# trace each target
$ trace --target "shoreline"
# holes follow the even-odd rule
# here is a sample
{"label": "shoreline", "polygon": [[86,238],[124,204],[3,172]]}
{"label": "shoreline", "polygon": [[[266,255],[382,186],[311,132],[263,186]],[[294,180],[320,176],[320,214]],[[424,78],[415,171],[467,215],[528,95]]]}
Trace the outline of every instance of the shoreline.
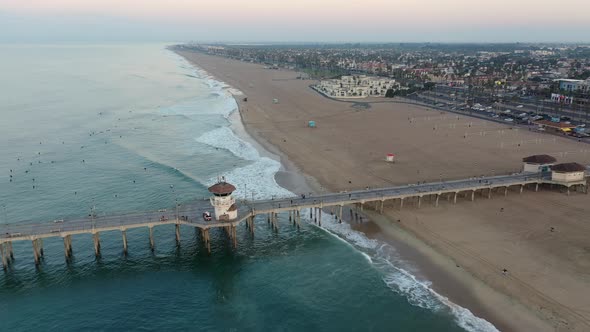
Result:
{"label": "shoreline", "polygon": [[[397,130],[422,133],[414,140],[435,139],[431,144],[433,148],[422,152],[435,155],[449,171],[445,178],[467,177],[479,174],[471,172],[513,172],[519,163],[495,161],[495,154],[523,156],[522,147],[516,144],[500,149],[492,144],[498,139],[484,137],[495,135],[504,140],[532,141],[536,134],[524,131],[508,131],[508,126],[470,118],[466,121],[455,115],[450,116],[408,105],[395,106],[398,112],[391,113],[391,105],[375,104],[369,109],[352,109],[344,103],[330,101],[309,88],[307,81],[294,80],[290,71],[264,71],[257,65],[201,54],[189,53],[185,58],[192,64],[204,69],[219,80],[239,89],[250,99],[245,103],[234,97],[240,109],[239,114],[246,132],[265,150],[273,152],[287,171],[302,174],[295,182],[312,179],[317,185],[306,185],[318,193],[325,190],[319,183],[324,183],[332,191],[359,189],[359,183],[377,186],[439,179],[439,170],[427,160],[415,160],[419,168],[418,174],[402,171],[410,167],[407,160],[400,159],[395,166],[400,172],[391,172],[362,145],[357,148],[354,141],[348,142],[347,136],[356,137],[372,145],[374,141],[358,134],[365,133],[364,122],[372,124],[372,131],[380,130],[386,117],[402,123],[411,117],[414,121],[404,127],[394,126]],[[501,267],[480,267],[462,259],[460,276],[456,274],[457,254],[446,249],[435,231],[430,234],[412,223],[402,223],[398,225],[378,221],[387,216],[390,220],[397,220],[397,210],[387,206],[385,216],[374,216],[374,222],[351,226],[362,231],[371,238],[377,238],[398,247],[405,246],[410,249],[407,254],[427,280],[433,281],[433,289],[457,304],[473,310],[476,314],[504,330],[547,330],[579,328],[584,325],[585,320],[563,311],[547,302],[530,292],[516,289],[518,284],[502,285],[509,281],[489,274],[501,272]],[[503,222],[504,227],[515,227],[513,217],[503,220],[491,213],[479,220],[479,209],[461,203],[441,219],[437,211],[446,212],[446,208],[430,209],[405,209],[403,218],[420,219],[418,225],[427,224],[457,241],[478,237],[481,232],[494,231],[501,241],[497,244],[516,241],[515,251],[523,240],[529,242],[528,247],[541,245],[526,239],[511,239],[522,232],[504,234],[504,228],[490,229],[489,223]],[[566,203],[583,215],[581,198],[567,199],[555,195],[538,198],[524,195],[518,202],[506,202],[511,209],[525,206],[520,215],[528,215],[538,200],[540,205],[556,204],[564,214]],[[446,149],[467,149],[464,154],[479,157],[482,162],[471,167],[463,163],[450,163]],[[477,128],[485,135],[470,136],[466,146],[461,128],[459,137],[452,138],[458,122]],[[522,264],[533,273],[536,262],[501,254],[502,259],[510,257],[508,263],[511,271],[517,270]],[[448,138],[440,139],[439,131],[433,131],[430,119],[451,124],[441,133]],[[558,138],[549,148],[573,149],[572,143]],[[461,226],[456,235],[447,232],[467,220],[476,221],[477,228]],[[303,122],[311,118],[319,121],[320,129],[302,129]],[[523,150],[546,153],[552,151],[526,143]],[[280,185],[294,191],[282,174],[277,173],[275,177]],[[489,250],[484,242],[475,241],[473,245],[485,256]],[[580,149],[577,154],[565,154],[570,158],[589,158]],[[548,216],[537,214],[538,225],[551,221]],[[414,157],[420,156],[419,151],[403,150],[406,155]],[[344,135],[344,142],[330,138],[324,135]],[[579,232],[578,225],[563,225],[569,227],[574,235]],[[526,277],[527,282],[531,277],[536,287],[540,287],[534,274]],[[503,204],[500,200],[491,203],[484,201],[475,205]],[[311,147],[323,138],[327,144]],[[270,102],[276,95],[281,99],[279,103]],[[348,122],[338,121],[342,117],[350,118]],[[476,144],[489,144],[484,150]],[[552,280],[553,276],[549,273],[545,279]],[[574,285],[583,281],[572,279]],[[395,237],[399,233],[405,233],[403,237]],[[320,153],[319,158],[314,158],[314,153]],[[552,265],[557,261],[550,256]],[[412,138],[407,138],[404,142],[412,142]],[[526,258],[527,250],[520,255]],[[335,146],[344,143],[344,148]],[[493,153],[480,154],[488,150]],[[410,150],[417,147],[410,144]]]}
{"label": "shoreline", "polygon": [[[434,264],[433,259],[426,254],[428,248],[421,248],[421,246],[428,246],[424,243],[412,242],[402,238],[393,236],[377,236],[366,231],[365,227],[377,227],[383,231],[382,235],[386,234],[379,224],[371,218],[360,228],[345,217],[343,221],[348,223],[353,230],[363,233],[367,238],[381,241],[390,245],[397,249],[401,246],[405,247],[403,251],[402,259],[407,260],[412,257],[412,262],[408,267],[418,273],[420,277],[432,282],[433,288],[438,296],[448,299],[446,304],[450,307],[457,307],[472,312],[473,306],[480,309],[484,307],[479,299],[468,293],[468,288],[460,286],[459,279],[454,279],[452,275],[439,264]],[[281,170],[275,174],[275,181],[284,188],[294,193],[307,192],[317,193],[327,191],[313,176],[305,173],[289,160],[286,154],[256,133],[255,128],[250,128],[244,120],[242,112],[243,106],[241,96],[230,92],[238,107],[229,117],[230,127],[239,138],[253,145],[262,156],[266,156],[278,160],[281,164]],[[484,319],[503,331],[507,325],[497,318],[497,314],[488,309],[475,311],[476,317]],[[217,77],[214,73],[207,71],[183,56],[179,54],[193,65],[199,68],[221,82],[228,85],[234,90],[240,90]],[[443,274],[446,280],[445,284],[452,284],[453,293],[441,287],[433,287],[438,284]],[[461,304],[453,300],[462,296]]]}

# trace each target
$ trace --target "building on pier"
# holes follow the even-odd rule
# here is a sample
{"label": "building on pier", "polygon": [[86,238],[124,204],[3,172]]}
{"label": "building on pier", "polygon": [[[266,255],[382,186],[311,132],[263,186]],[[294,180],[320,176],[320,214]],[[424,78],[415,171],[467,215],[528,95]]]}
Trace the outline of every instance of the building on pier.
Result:
{"label": "building on pier", "polygon": [[210,198],[211,205],[215,208],[215,216],[216,220],[223,221],[227,221],[236,219],[238,210],[235,200],[232,196],[232,193],[237,189],[231,184],[226,182],[224,178],[222,178],[215,184],[208,188],[209,192],[211,192],[214,196]]}
{"label": "building on pier", "polygon": [[523,158],[523,172],[531,172],[533,173],[550,171],[551,167],[556,161],[554,157],[545,154],[541,155],[535,155]]}
{"label": "building on pier", "polygon": [[586,167],[577,163],[574,162],[570,163],[564,163],[551,166],[552,177],[552,181],[559,183],[568,184],[581,182],[585,182],[586,173]]}

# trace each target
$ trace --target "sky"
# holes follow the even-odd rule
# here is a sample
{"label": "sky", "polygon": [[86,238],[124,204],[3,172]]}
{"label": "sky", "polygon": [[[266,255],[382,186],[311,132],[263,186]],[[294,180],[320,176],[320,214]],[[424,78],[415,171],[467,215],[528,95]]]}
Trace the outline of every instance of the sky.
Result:
{"label": "sky", "polygon": [[0,42],[46,43],[61,42],[200,42],[470,42],[590,42],[590,0],[568,0],[565,6],[550,0],[163,0],[0,0]]}

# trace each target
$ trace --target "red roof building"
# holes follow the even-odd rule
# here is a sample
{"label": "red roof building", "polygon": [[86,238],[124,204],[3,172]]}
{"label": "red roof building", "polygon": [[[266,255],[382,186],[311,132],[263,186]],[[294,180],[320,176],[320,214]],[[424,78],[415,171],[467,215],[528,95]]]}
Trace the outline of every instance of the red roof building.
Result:
{"label": "red roof building", "polygon": [[229,195],[235,191],[236,190],[235,186],[224,181],[215,184],[208,188],[209,192],[210,192],[217,196],[222,196]]}

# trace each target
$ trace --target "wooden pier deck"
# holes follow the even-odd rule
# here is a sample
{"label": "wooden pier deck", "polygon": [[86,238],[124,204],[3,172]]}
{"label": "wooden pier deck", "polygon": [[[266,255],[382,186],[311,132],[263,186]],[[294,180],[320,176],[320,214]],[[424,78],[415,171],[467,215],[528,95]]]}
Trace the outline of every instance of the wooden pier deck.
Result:
{"label": "wooden pier deck", "polygon": [[122,232],[124,252],[127,252],[126,230],[135,228],[148,227],[152,251],[154,247],[153,227],[172,224],[176,225],[176,240],[180,245],[180,225],[184,225],[199,228],[203,240],[210,252],[209,230],[213,228],[223,228],[237,247],[236,226],[244,221],[252,234],[254,217],[258,215],[266,215],[269,223],[276,227],[277,213],[288,212],[290,221],[299,227],[302,210],[306,210],[313,219],[321,225],[322,209],[331,208],[337,221],[342,222],[342,208],[347,205],[356,205],[361,211],[366,203],[374,202],[374,209],[383,212],[384,201],[399,200],[399,209],[403,208],[404,201],[412,200],[419,209],[424,197],[430,197],[433,205],[438,206],[441,195],[456,203],[460,194],[473,201],[477,192],[490,199],[494,191],[507,196],[509,187],[516,187],[521,194],[527,186],[536,192],[541,184],[554,184],[564,186],[569,194],[571,187],[580,187],[587,194],[586,180],[567,184],[552,182],[550,173],[521,173],[517,174],[430,183],[413,184],[402,186],[317,195],[302,197],[291,197],[269,200],[245,201],[240,204],[237,219],[229,221],[205,221],[202,217],[203,212],[213,210],[208,199],[173,210],[109,216],[90,217],[61,221],[26,223],[15,223],[2,226],[5,231],[0,234],[0,253],[4,267],[8,266],[13,255],[12,242],[19,241],[32,241],[36,264],[43,255],[42,239],[52,237],[62,237],[64,241],[64,248],[66,259],[72,255],[71,235],[84,234],[93,234],[95,254],[100,256],[100,232],[117,230]]}

